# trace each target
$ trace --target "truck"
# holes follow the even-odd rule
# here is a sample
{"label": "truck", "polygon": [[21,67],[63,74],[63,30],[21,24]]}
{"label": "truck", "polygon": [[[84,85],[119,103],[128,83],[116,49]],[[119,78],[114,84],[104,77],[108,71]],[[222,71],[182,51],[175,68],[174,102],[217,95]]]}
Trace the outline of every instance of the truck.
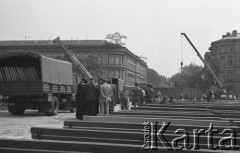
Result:
{"label": "truck", "polygon": [[71,111],[69,112],[74,112],[76,107],[75,103],[73,99],[76,92],[77,84],[77,76],[73,72],[71,63],[66,61],[58,60],[44,56],[36,52],[32,51],[9,51],[0,54],[0,95],[3,95],[3,97],[7,97],[8,109],[9,112],[14,115],[19,115],[24,113],[26,109],[30,109],[37,110],[46,114],[47,115],[56,115],[59,109],[66,109]]}

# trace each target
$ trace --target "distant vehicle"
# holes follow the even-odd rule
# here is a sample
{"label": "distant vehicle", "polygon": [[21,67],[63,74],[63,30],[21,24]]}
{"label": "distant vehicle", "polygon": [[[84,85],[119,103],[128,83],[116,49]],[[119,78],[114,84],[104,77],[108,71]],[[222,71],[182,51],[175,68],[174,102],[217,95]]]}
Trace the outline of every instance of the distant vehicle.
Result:
{"label": "distant vehicle", "polygon": [[19,51],[11,51],[0,54],[0,93],[4,96],[8,96],[8,111],[14,114],[23,114],[26,109],[38,110],[39,112],[43,112],[47,115],[56,115],[59,109],[68,109],[72,112],[76,111],[75,110],[75,104],[73,98],[76,92],[76,88],[78,80],[76,76],[72,70],[72,64],[68,62],[54,59],[46,57],[35,52]]}

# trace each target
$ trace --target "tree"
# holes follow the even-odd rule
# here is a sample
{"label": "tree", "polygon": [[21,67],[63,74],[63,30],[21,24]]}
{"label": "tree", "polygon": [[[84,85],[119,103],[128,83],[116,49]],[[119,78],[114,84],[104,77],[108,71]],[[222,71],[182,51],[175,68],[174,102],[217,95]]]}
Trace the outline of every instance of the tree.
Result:
{"label": "tree", "polygon": [[158,72],[153,69],[149,68],[147,68],[147,82],[150,83],[156,87],[172,87],[171,80],[170,82],[169,78],[166,77],[162,75],[159,75]]}
{"label": "tree", "polygon": [[176,74],[175,74],[170,78],[171,82],[181,82],[183,86],[191,88],[199,88],[204,89],[205,87],[203,74],[203,67],[195,64],[196,63],[192,63],[188,65],[187,65],[182,68],[182,71]]}

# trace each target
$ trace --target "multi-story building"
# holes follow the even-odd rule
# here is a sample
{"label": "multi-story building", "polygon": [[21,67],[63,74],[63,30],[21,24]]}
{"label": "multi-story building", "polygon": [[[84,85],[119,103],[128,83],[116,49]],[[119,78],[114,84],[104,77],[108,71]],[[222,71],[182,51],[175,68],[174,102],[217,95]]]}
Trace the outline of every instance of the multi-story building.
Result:
{"label": "multi-story building", "polygon": [[237,33],[237,30],[233,30],[233,33],[227,32],[226,35],[222,35],[222,38],[216,41],[212,42],[210,47],[209,48],[210,52],[205,53],[205,58],[207,55],[207,59],[211,64],[211,61],[217,61],[218,68],[219,70],[218,77],[222,82],[224,86],[228,93],[228,94],[232,94],[233,92],[236,96],[240,95],[240,33]]}
{"label": "multi-story building", "polygon": [[[62,40],[63,44],[69,49],[73,51],[76,56],[86,67],[95,77],[100,78],[98,77],[109,78],[118,78],[124,80],[126,86],[133,86],[135,82],[146,83],[147,79],[147,64],[141,59],[126,48],[120,45],[109,42],[105,40]],[[56,43],[53,43],[53,41],[47,40],[38,40],[40,41],[34,40],[24,40],[22,41],[0,41],[0,53],[6,51],[15,50],[34,51],[49,57],[59,59],[66,59],[64,50]]]}

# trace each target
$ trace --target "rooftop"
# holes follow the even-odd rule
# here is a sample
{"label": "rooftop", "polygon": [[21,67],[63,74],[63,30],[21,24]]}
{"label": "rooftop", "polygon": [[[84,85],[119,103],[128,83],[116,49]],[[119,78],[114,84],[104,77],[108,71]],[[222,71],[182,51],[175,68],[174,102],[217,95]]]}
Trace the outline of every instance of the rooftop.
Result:
{"label": "rooftop", "polygon": [[[53,43],[53,40],[8,40],[6,41],[0,41],[0,46],[13,46],[26,45],[33,46],[38,45],[36,46],[43,45],[53,45],[57,43]],[[105,40],[61,40],[63,44],[70,45],[87,46],[89,45],[94,46],[111,45],[117,45]]]}
{"label": "rooftop", "polygon": [[[147,63],[138,56],[134,54],[125,47],[118,44],[115,44],[106,40],[61,40],[62,43],[67,46],[114,46],[118,47],[120,46],[128,53],[132,56],[136,58],[144,64],[146,64]],[[58,44],[53,42],[53,40],[6,40],[4,41],[0,41],[0,47],[2,47],[7,46],[5,47],[12,46],[47,46],[51,46],[58,45]]]}
{"label": "rooftop", "polygon": [[213,42],[223,41],[221,40],[227,40],[240,39],[240,33],[237,32],[237,30],[233,30],[232,33],[228,32],[227,31],[226,35],[222,35],[222,38],[216,41]]}

